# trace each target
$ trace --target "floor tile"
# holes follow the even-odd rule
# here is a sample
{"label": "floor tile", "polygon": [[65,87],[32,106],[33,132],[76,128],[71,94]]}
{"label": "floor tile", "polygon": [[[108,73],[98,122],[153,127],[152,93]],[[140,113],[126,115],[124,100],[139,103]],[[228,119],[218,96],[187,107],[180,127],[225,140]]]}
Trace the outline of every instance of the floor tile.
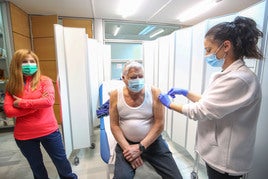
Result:
{"label": "floor tile", "polygon": [[[7,132],[3,133],[0,133],[0,179],[31,179],[33,178],[31,170],[26,160],[19,150],[14,140],[12,132]],[[102,161],[100,154],[99,135],[99,128],[95,128],[92,138],[95,145],[95,149],[89,148],[81,149],[73,151],[69,159],[72,166],[73,171],[78,175],[79,179],[106,179],[107,175],[108,167],[106,163]],[[171,141],[167,140],[171,151],[173,152],[173,156],[182,174],[184,179],[191,179],[191,173],[193,168],[194,160],[186,150],[173,144]],[[50,179],[57,179],[59,178],[55,167],[48,155],[42,147],[44,162],[49,174]],[[199,179],[207,179],[204,165],[199,168]],[[75,156],[79,158],[79,164],[77,165],[74,164],[74,160]],[[109,177],[112,178],[112,173]]]}

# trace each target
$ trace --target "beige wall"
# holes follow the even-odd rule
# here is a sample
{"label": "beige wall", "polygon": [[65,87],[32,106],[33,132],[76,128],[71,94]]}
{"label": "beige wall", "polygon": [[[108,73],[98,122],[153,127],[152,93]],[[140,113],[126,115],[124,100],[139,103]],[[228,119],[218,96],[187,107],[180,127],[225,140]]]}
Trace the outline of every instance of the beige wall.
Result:
{"label": "beige wall", "polygon": [[92,24],[92,20],[90,19],[85,19],[69,18],[62,18],[62,25],[65,27],[72,27],[85,28],[89,38],[92,38],[93,37],[92,26],[93,28]]}
{"label": "beige wall", "polygon": [[11,20],[12,32],[14,48],[15,51],[22,48],[31,49],[30,29],[29,23],[28,14],[26,13],[21,9],[15,5],[11,3],[9,3],[10,13]]}

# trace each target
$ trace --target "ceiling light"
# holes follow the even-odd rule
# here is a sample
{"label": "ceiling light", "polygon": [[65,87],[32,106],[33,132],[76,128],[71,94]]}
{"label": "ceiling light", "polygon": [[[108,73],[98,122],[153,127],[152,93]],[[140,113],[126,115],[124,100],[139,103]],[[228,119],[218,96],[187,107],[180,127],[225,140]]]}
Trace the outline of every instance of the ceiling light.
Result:
{"label": "ceiling light", "polygon": [[155,30],[155,26],[150,25],[146,27],[138,34],[141,35],[145,35],[152,31],[154,28]]}
{"label": "ceiling light", "polygon": [[184,22],[188,20],[192,19],[206,12],[216,5],[217,3],[221,1],[222,0],[205,0],[198,3],[192,7],[181,14],[180,15],[178,18],[180,22]]}
{"label": "ceiling light", "polygon": [[165,29],[158,29],[158,30],[151,34],[150,37],[151,38],[155,37],[155,36],[160,34],[165,31],[163,30]]}
{"label": "ceiling light", "polygon": [[119,24],[118,27],[117,25],[113,35],[116,36],[118,33],[120,29],[120,28]]}
{"label": "ceiling light", "polygon": [[143,0],[121,0],[119,6],[118,14],[120,15],[124,18],[125,18],[135,13],[138,9]]}

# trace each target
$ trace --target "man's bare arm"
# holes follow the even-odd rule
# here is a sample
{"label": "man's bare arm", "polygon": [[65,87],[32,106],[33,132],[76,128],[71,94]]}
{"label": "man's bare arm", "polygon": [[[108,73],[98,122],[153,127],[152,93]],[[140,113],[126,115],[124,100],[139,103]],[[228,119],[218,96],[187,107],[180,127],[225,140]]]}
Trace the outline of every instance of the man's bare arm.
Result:
{"label": "man's bare arm", "polygon": [[129,147],[129,144],[125,138],[121,129],[119,125],[119,115],[117,109],[117,94],[118,96],[117,90],[110,92],[110,104],[109,108],[110,122],[111,131],[113,135],[117,142],[123,150],[124,150]]}
{"label": "man's bare arm", "polygon": [[153,124],[151,129],[147,135],[140,143],[146,148],[152,144],[159,136],[162,132],[164,128],[164,107],[159,100],[158,97],[160,93],[160,91],[158,88],[154,87],[152,87],[153,103],[153,111],[154,117]]}

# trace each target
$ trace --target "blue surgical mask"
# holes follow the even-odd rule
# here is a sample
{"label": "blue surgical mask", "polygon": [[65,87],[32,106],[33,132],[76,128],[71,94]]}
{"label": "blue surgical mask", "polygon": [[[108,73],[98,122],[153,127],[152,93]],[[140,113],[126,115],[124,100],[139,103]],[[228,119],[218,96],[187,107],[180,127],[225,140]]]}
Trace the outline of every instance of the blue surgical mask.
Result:
{"label": "blue surgical mask", "polygon": [[136,93],[141,91],[144,87],[144,78],[138,78],[136,79],[132,79],[128,80],[128,86],[129,90]]}
{"label": "blue surgical mask", "polygon": [[222,67],[223,63],[224,63],[224,59],[219,59],[217,58],[215,53],[213,54],[212,54],[205,56],[205,59],[207,63],[213,67]]}
{"label": "blue surgical mask", "polygon": [[216,55],[218,51],[223,45],[223,43],[216,51],[215,53],[205,56],[205,59],[207,63],[213,67],[222,67],[224,62],[224,56],[222,59],[218,59]]}
{"label": "blue surgical mask", "polygon": [[35,63],[24,63],[26,64],[22,64],[22,72],[24,75],[29,76],[34,75],[32,74],[36,73],[37,69],[37,64]]}

